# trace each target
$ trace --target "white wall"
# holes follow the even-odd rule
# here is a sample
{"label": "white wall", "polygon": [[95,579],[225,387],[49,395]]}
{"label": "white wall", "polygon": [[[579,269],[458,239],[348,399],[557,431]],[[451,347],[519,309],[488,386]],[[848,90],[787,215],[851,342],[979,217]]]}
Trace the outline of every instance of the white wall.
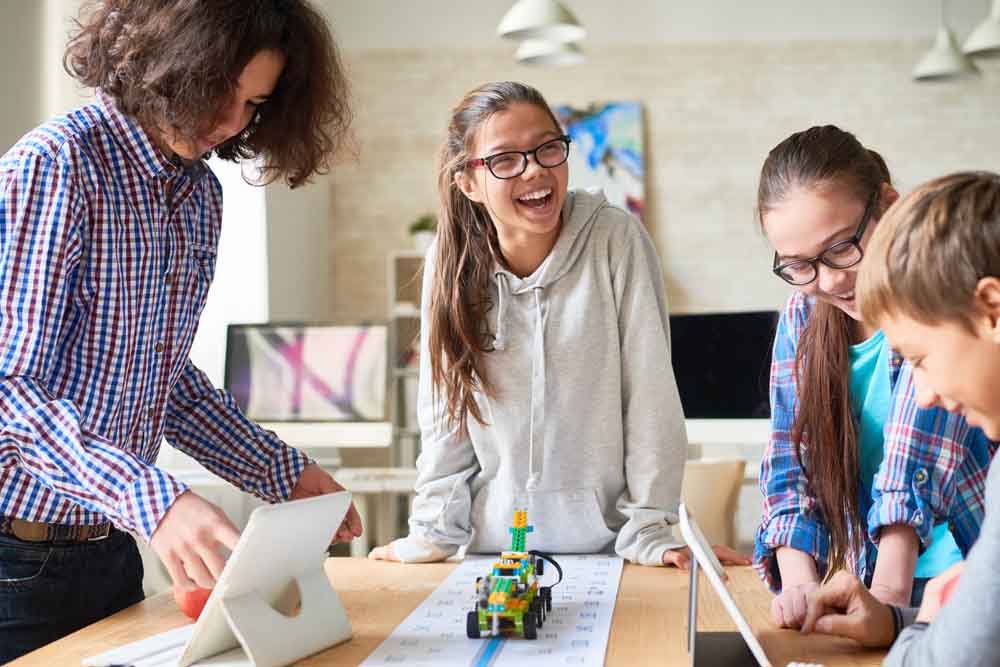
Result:
{"label": "white wall", "polygon": [[38,82],[40,73],[38,38],[42,23],[41,6],[35,2],[19,0],[0,0],[0,86],[3,102],[0,106],[0,154],[5,152],[22,136],[36,125],[40,112],[39,86]]}
{"label": "white wall", "polygon": [[223,219],[214,281],[210,289],[190,356],[193,362],[207,374],[216,386],[222,386],[224,378],[224,361],[227,326],[232,323],[247,323],[266,322],[269,318],[267,237],[264,188],[250,185],[246,182],[240,165],[212,158],[208,164],[222,183],[224,200]]}
{"label": "white wall", "polygon": [[329,224],[330,176],[318,176],[313,183],[291,190],[283,183],[273,183],[267,187],[267,228],[269,259],[267,271],[270,279],[270,315],[272,321],[297,322],[330,322],[333,316],[332,278]]}
{"label": "white wall", "polygon": [[[628,46],[701,42],[719,42],[720,64],[725,62],[725,42],[763,42],[915,39],[929,42],[940,20],[939,0],[768,0],[762,3],[745,0],[714,0],[707,2],[672,2],[665,0],[560,0],[575,14],[588,33],[583,47],[597,54],[599,46]],[[495,34],[496,26],[515,0],[459,2],[452,0],[421,0],[417,3],[394,0],[318,0],[329,18],[343,49],[487,49],[501,43]],[[990,0],[946,0],[949,22],[963,34],[988,15]]]}

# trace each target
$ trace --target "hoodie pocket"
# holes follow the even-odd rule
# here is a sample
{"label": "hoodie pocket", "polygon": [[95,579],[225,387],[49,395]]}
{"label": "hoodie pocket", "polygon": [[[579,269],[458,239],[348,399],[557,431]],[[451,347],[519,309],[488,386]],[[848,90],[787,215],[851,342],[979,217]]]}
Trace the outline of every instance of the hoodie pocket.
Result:
{"label": "hoodie pocket", "polygon": [[498,494],[489,494],[490,488],[482,489],[473,502],[473,524],[476,534],[469,551],[491,553],[510,549],[510,532],[514,510],[524,507],[528,511],[527,522],[535,528],[527,536],[526,545],[529,550],[538,550],[556,553],[595,553],[604,551],[616,537],[616,533],[607,527],[599,502],[596,489],[591,487],[534,492],[527,501],[516,503],[511,496],[501,499]]}

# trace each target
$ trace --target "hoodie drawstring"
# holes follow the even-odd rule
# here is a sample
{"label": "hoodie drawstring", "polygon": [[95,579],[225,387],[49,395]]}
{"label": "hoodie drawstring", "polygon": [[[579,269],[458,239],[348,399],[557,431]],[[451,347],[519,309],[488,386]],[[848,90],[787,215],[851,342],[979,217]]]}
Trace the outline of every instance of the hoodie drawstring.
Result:
{"label": "hoodie drawstring", "polygon": [[540,482],[542,465],[540,461],[536,461],[535,444],[537,439],[539,453],[544,452],[545,401],[546,397],[546,378],[544,332],[544,321],[541,298],[542,287],[533,287],[536,320],[534,330],[533,353],[532,357],[531,404],[529,426],[529,475],[527,483],[527,491],[534,491]]}
{"label": "hoodie drawstring", "polygon": [[[507,276],[501,272],[496,272],[495,277],[498,288],[498,308],[496,332],[493,344],[494,349],[499,350],[504,350],[506,346],[505,323],[506,319],[506,312],[510,295],[510,288],[507,280]],[[506,299],[504,294],[507,293]]]}
{"label": "hoodie drawstring", "polygon": [[[536,286],[532,288],[535,309],[535,321],[532,345],[532,367],[530,384],[529,441],[529,473],[526,486],[527,491],[534,491],[540,483],[544,448],[545,405],[546,401],[546,369],[544,323],[542,296],[543,287]],[[507,346],[506,322],[508,315],[509,303],[512,297],[507,275],[497,270],[495,274],[498,294],[496,331],[493,343],[494,350],[504,350]]]}

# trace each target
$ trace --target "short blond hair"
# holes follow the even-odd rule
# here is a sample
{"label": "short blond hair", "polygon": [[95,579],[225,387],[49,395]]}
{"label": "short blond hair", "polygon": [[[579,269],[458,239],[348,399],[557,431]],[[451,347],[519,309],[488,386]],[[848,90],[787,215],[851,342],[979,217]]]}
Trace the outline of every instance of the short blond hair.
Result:
{"label": "short blond hair", "polygon": [[964,172],[941,177],[922,185],[893,205],[881,219],[868,245],[856,286],[856,295],[861,315],[867,322],[878,326],[885,317],[901,315],[929,324],[950,320],[970,324],[973,311],[973,300],[978,282],[985,277],[1000,277],[1000,175],[990,172]]}

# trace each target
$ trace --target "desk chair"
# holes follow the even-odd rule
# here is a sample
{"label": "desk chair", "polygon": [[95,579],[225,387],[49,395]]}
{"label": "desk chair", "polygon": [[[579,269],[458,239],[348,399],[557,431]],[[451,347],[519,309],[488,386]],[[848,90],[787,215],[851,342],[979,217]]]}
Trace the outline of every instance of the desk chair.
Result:
{"label": "desk chair", "polygon": [[740,489],[744,476],[746,462],[742,459],[698,459],[686,461],[682,491],[682,500],[697,518],[702,531],[712,544],[735,545],[735,518]]}

